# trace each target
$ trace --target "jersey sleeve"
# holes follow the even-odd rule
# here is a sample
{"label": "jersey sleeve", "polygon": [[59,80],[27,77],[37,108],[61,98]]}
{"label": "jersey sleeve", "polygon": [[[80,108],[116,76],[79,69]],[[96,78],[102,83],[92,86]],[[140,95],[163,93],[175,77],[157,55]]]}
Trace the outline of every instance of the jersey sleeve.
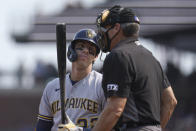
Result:
{"label": "jersey sleeve", "polygon": [[131,66],[125,55],[121,52],[111,52],[106,58],[104,62],[103,69],[103,79],[102,84],[104,91],[106,97],[115,96],[124,97],[128,97],[130,92],[130,84],[132,83],[134,76],[134,72],[132,64]]}
{"label": "jersey sleeve", "polygon": [[40,104],[39,106],[39,110],[38,119],[40,119],[46,121],[51,121],[53,120],[52,113],[50,105],[49,98],[47,97],[51,96],[49,94],[49,85],[48,83],[45,89],[41,98]]}
{"label": "jersey sleeve", "polygon": [[163,70],[161,65],[159,61],[156,62],[159,64],[162,74],[163,80],[163,89],[168,87],[171,86],[171,85],[164,71]]}
{"label": "jersey sleeve", "polygon": [[163,71],[164,83],[164,88],[166,88],[170,86],[171,86],[171,85],[165,73]]}

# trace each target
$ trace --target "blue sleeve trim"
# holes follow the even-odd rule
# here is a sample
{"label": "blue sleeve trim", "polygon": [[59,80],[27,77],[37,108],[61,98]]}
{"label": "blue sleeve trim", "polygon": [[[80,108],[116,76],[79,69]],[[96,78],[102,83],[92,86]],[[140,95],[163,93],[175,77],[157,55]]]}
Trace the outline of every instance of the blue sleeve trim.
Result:
{"label": "blue sleeve trim", "polygon": [[53,127],[53,122],[51,121],[46,121],[39,119],[37,123],[35,131],[51,131],[52,125]]}

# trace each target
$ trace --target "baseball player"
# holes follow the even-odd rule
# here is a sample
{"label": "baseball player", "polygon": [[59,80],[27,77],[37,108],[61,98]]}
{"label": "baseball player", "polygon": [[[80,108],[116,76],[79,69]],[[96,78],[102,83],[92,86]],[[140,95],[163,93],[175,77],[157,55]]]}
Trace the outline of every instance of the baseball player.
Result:
{"label": "baseball player", "polygon": [[[101,88],[102,75],[96,71],[92,70],[92,66],[94,62],[98,56],[100,50],[96,42],[96,33],[91,29],[83,29],[76,33],[76,34],[68,49],[67,55],[69,60],[72,62],[72,68],[71,73],[66,74],[65,97],[65,109],[66,113],[71,120],[78,126],[88,128],[92,128],[97,120],[97,119],[105,104],[105,99],[102,87]],[[43,93],[39,107],[38,122],[36,128],[37,131],[57,131],[58,126],[61,121],[61,115],[60,96],[59,79],[57,78],[48,83]]]}

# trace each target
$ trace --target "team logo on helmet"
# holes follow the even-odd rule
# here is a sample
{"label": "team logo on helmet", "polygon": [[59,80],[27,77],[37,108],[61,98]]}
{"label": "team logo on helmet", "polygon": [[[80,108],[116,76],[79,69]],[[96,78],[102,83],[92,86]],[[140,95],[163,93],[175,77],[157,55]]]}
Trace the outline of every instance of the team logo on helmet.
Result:
{"label": "team logo on helmet", "polygon": [[88,30],[86,33],[88,34],[86,36],[91,39],[95,36],[93,35],[92,31]]}

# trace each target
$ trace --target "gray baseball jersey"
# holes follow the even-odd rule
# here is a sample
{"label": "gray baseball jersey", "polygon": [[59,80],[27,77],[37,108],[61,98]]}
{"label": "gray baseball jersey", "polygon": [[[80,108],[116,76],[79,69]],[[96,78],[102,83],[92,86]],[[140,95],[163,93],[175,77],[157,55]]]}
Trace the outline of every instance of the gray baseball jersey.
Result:
{"label": "gray baseball jersey", "polygon": [[[78,126],[92,128],[105,105],[105,99],[103,90],[101,86],[102,78],[102,74],[99,73],[95,71],[91,71],[85,78],[72,85],[70,78],[69,73],[66,75],[65,94],[65,109],[66,113],[74,123],[78,125]],[[56,131],[58,126],[61,122],[61,114],[60,107],[61,109],[60,99],[60,95],[59,80],[58,78],[49,82],[46,87],[43,93],[40,104],[39,108],[39,112],[38,119],[44,120],[47,121],[53,121],[53,126],[51,130],[52,131]]]}

